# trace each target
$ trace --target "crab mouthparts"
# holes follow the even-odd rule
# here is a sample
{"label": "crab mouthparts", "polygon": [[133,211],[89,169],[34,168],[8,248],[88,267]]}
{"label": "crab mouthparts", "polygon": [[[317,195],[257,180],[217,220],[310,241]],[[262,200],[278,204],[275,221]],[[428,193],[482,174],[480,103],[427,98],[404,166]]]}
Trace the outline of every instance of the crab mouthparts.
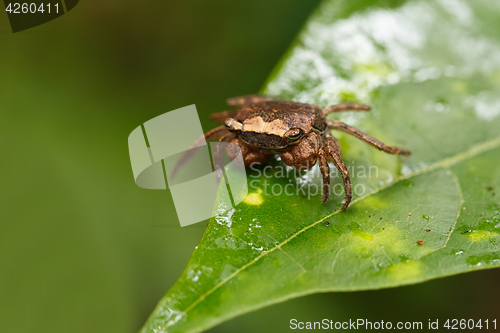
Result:
{"label": "crab mouthparts", "polygon": [[288,141],[287,139],[274,134],[261,133],[255,132],[247,131],[242,133],[241,138],[244,142],[252,146],[260,148],[271,149],[275,149],[286,148]]}

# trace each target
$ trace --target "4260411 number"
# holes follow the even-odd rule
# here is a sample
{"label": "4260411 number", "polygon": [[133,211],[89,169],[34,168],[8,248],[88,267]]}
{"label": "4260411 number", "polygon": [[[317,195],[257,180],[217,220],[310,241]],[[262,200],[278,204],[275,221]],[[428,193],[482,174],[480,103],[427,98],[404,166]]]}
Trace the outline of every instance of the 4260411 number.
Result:
{"label": "4260411 number", "polygon": [[49,3],[44,5],[43,3],[39,5],[35,3],[9,3],[5,11],[12,14],[42,13],[46,12],[50,14],[51,10],[56,13],[59,13],[59,3],[53,4]]}

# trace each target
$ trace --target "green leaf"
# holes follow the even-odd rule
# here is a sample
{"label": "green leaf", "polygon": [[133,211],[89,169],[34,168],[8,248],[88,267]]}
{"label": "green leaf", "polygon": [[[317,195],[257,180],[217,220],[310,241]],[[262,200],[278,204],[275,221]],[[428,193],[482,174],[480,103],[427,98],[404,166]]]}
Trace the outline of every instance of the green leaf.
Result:
{"label": "green leaf", "polygon": [[238,315],[295,297],[316,292],[365,290],[399,286],[464,272],[500,266],[500,34],[500,5],[494,0],[390,1],[337,1],[325,1],[312,17],[267,84],[264,93],[323,106],[349,100],[372,104],[373,110],[367,113],[343,113],[336,116],[387,143],[410,149],[413,156],[403,158],[382,153],[346,134],[334,132],[343,146],[344,158],[353,178],[354,200],[346,213],[338,210],[344,197],[338,173],[332,172],[333,199],[322,205],[317,185],[321,183],[317,168],[298,174],[277,160],[253,170],[248,170],[250,195],[226,215],[223,199],[216,206],[216,217],[211,219],[204,236],[180,279],[160,302],[141,332],[199,332]]}

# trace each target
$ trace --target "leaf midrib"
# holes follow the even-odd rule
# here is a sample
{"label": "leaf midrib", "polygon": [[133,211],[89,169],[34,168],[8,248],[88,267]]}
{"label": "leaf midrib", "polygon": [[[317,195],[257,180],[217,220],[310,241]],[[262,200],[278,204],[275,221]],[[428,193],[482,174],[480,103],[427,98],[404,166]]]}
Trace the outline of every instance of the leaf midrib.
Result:
{"label": "leaf midrib", "polygon": [[[353,200],[350,204],[353,205],[371,196],[396,184],[401,181],[442,168],[448,168],[454,165],[474,157],[480,154],[494,149],[500,147],[500,136],[491,140],[478,144],[463,152],[454,156],[435,163],[402,176],[396,177],[393,181],[383,185],[362,196]],[[299,230],[279,244],[260,254],[256,257],[224,279],[201,296],[189,306],[181,313],[183,317],[206,298],[241,272],[252,265],[260,259],[270,253],[278,249],[302,233],[331,217],[339,213],[342,210],[338,209],[322,218]],[[178,320],[172,320],[166,323],[159,332],[166,332],[167,328],[175,324],[182,318],[175,318]],[[446,246],[451,234],[455,228],[456,220],[445,244],[438,249],[436,251]],[[461,198],[461,207],[463,202],[463,198]],[[459,215],[457,213],[457,221]]]}

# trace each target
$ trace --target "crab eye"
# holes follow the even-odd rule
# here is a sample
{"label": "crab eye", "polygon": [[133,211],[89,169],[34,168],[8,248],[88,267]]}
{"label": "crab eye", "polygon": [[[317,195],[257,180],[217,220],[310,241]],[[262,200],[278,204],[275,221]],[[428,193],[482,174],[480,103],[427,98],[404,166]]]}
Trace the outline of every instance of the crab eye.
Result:
{"label": "crab eye", "polygon": [[285,135],[289,141],[295,141],[299,139],[303,136],[303,131],[299,128],[294,128],[289,130],[285,133]]}
{"label": "crab eye", "polygon": [[240,132],[242,129],[242,124],[234,119],[233,118],[229,118],[225,120],[225,125],[228,130],[232,132]]}

